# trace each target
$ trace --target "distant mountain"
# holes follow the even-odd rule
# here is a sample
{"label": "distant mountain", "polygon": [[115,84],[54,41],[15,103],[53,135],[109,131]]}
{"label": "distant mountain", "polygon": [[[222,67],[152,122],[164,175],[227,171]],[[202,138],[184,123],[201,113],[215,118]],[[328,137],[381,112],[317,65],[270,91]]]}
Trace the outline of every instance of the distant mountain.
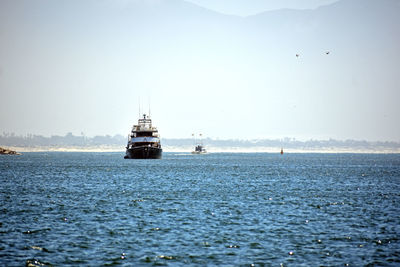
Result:
{"label": "distant mountain", "polygon": [[[261,40],[265,38],[277,40],[304,40],[304,44],[314,45],[323,41],[334,46],[343,42],[350,46],[352,41],[359,41],[360,48],[376,41],[399,40],[400,24],[400,0],[342,0],[335,3],[312,10],[297,10],[285,9],[265,12],[244,18],[236,16],[221,14],[198,6],[183,0],[133,0],[129,1],[93,0],[80,1],[76,0],[65,1],[57,0],[1,0],[0,5],[0,28],[3,36],[12,33],[13,26],[22,31],[31,30],[31,35],[25,38],[53,38],[64,34],[66,39],[72,34],[80,33],[88,35],[79,36],[82,41],[93,37],[98,40],[106,38],[108,42],[114,37],[139,37],[165,41],[180,41],[172,37],[187,36],[194,38],[186,41],[196,44],[198,35],[208,35],[215,37],[222,33],[232,36],[240,32],[241,40],[245,36],[243,32],[256,33]],[[232,40],[225,40],[224,44],[230,44]],[[297,38],[304,35],[309,38]],[[281,48],[276,42],[274,46]],[[168,40],[164,39],[170,33]],[[292,43],[294,48],[298,43]],[[142,39],[138,38],[133,40],[139,41]]]}
{"label": "distant mountain", "polygon": [[[378,44],[381,46],[393,49],[394,48],[389,41],[400,41],[400,0],[342,0],[329,5],[318,8],[314,10],[296,10],[286,9],[266,12],[245,18],[253,28],[259,25],[267,28],[266,32],[272,33],[272,36],[280,37],[284,40],[300,41],[300,45],[308,45],[313,48],[318,44],[333,49],[337,48],[344,49],[349,46],[352,50],[356,44],[358,50],[367,52],[373,44],[375,48]],[[370,55],[366,52],[365,56]],[[373,52],[379,52],[378,49]]]}

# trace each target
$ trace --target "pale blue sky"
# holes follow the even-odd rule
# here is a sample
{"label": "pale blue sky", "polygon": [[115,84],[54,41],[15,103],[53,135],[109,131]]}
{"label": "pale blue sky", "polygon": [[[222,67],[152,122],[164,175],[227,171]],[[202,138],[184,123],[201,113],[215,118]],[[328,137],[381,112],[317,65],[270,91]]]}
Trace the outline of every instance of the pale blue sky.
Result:
{"label": "pale blue sky", "polygon": [[[158,126],[162,138],[190,138],[193,132],[202,132],[206,137],[247,139],[266,138],[328,139],[387,140],[400,141],[400,125],[397,118],[400,113],[400,76],[398,44],[400,40],[399,20],[400,6],[398,0],[346,0],[329,4],[330,1],[219,1],[195,0],[197,5],[181,0],[123,0],[119,1],[1,0],[0,8],[0,132],[14,132],[18,134],[64,135],[69,132],[78,135],[82,132],[87,136],[120,134],[127,135],[131,127],[138,119],[139,101],[146,111],[149,101],[154,124]],[[199,7],[200,3],[208,8],[243,16],[276,8],[299,8],[308,10],[271,11],[261,15],[248,17],[228,16]]]}

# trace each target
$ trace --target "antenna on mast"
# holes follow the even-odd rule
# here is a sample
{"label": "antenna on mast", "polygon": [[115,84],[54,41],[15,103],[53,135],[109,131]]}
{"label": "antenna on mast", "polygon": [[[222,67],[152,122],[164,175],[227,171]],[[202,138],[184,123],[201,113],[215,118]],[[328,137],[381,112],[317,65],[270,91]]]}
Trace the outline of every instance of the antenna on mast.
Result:
{"label": "antenna on mast", "polygon": [[140,96],[139,99],[139,115],[138,113],[139,117],[138,115],[139,119],[141,116],[141,109]]}
{"label": "antenna on mast", "polygon": [[151,108],[150,101],[150,96],[148,99],[148,107],[149,109],[148,114],[150,118],[151,116],[151,110],[150,106]]}

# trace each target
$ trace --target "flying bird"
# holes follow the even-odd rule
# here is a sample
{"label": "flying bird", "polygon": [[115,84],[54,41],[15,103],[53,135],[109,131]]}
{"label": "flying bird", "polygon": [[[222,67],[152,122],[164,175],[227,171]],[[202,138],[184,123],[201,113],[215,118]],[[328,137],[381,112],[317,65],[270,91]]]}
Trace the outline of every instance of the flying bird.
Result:
{"label": "flying bird", "polygon": [[329,55],[330,53],[330,51],[328,51],[327,50],[326,55]]}
{"label": "flying bird", "polygon": [[299,57],[299,54],[296,54],[296,57]]}

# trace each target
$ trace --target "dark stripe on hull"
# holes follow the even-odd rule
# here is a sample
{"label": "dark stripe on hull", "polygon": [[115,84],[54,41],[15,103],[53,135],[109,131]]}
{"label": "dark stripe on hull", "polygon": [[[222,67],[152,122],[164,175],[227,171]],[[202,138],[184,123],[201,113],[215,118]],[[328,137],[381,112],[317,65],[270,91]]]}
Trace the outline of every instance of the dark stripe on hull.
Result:
{"label": "dark stripe on hull", "polygon": [[143,147],[136,147],[129,149],[126,150],[126,154],[124,158],[127,159],[161,159],[162,154],[162,150],[161,148],[157,148],[145,146],[141,146]]}

